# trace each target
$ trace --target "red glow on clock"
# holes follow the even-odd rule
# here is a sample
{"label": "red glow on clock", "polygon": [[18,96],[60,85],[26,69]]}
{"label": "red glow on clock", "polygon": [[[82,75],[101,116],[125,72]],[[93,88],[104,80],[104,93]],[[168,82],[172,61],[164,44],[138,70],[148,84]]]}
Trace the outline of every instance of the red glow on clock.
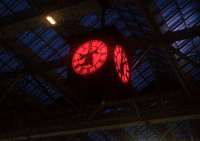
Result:
{"label": "red glow on clock", "polygon": [[124,50],[121,45],[117,45],[114,50],[114,56],[115,68],[117,72],[118,76],[121,80],[124,83],[128,83],[128,82],[130,78],[130,68],[128,63],[128,59]]}
{"label": "red glow on clock", "polygon": [[72,67],[75,72],[76,73],[80,75],[87,75],[92,74],[102,67],[106,61],[107,60],[108,52],[108,48],[106,44],[103,41],[99,40],[92,40],[88,41],[79,46],[77,50],[76,49],[72,58]]}

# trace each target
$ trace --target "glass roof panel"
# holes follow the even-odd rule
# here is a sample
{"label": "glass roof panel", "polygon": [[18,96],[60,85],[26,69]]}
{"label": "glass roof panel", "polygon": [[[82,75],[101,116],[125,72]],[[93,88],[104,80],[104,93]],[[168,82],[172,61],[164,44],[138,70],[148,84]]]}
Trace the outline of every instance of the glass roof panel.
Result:
{"label": "glass roof panel", "polygon": [[30,8],[28,1],[29,0],[1,0],[0,3],[0,18],[7,16],[16,16],[13,14],[21,12],[29,8]]}

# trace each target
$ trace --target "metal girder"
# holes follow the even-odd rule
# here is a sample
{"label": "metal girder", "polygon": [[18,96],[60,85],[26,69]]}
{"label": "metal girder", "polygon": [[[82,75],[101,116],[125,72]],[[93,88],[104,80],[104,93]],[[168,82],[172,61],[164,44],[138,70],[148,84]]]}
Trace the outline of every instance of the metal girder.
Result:
{"label": "metal girder", "polygon": [[[12,53],[19,59],[23,62],[25,66],[23,68],[15,70],[8,72],[2,73],[0,74],[0,78],[1,80],[5,80],[9,78],[14,78],[21,74],[23,75],[24,74],[28,73],[33,74],[37,74],[43,76],[47,74],[52,77],[54,76],[55,78],[51,80],[56,80],[57,83],[56,77],[59,78],[60,78],[57,74],[56,76],[54,70],[68,65],[68,58],[66,57],[60,58],[59,60],[51,61],[45,61],[43,60],[38,56],[34,53],[33,53],[31,49],[20,46],[18,43],[15,43],[11,40],[6,40],[6,42],[12,41],[10,45],[8,47],[5,43],[4,45],[5,49]],[[0,44],[2,43],[0,40]],[[61,82],[64,83],[64,81]],[[36,56],[38,57],[35,57]]]}
{"label": "metal girder", "polygon": [[[56,26],[62,26],[64,27],[59,27],[67,33],[72,34],[76,34],[81,31],[80,29],[85,29],[79,25],[80,21],[79,21],[82,16],[92,13],[97,13],[97,14],[101,13],[101,9],[102,10],[99,4],[94,0],[86,0],[88,1],[83,1],[73,5],[74,6],[69,6],[65,8],[62,8],[58,10],[47,10],[47,12],[45,13],[43,13],[37,16],[32,16],[31,18],[19,21],[19,22],[7,25],[0,27],[0,38],[13,38],[19,33],[28,31],[32,29],[36,29],[38,27],[44,26],[48,27],[52,25],[48,24],[45,18],[47,15],[47,14],[51,15],[56,18],[57,24]],[[71,28],[76,29],[76,28],[80,30],[79,31],[75,30],[70,30],[73,29]]]}
{"label": "metal girder", "polygon": [[144,15],[148,20],[150,24],[154,30],[155,34],[154,32],[152,36],[153,41],[159,42],[163,42],[163,40],[168,42],[169,43],[175,42],[175,41],[187,39],[191,39],[195,37],[200,36],[200,26],[198,25],[192,27],[177,31],[169,31],[163,34],[162,35],[158,25],[155,20],[154,16],[149,7],[151,1],[141,0],[137,0],[133,2],[143,11]]}
{"label": "metal girder", "polygon": [[[91,131],[99,130],[103,129],[104,130],[108,130],[116,128],[120,128],[144,124],[152,124],[163,123],[171,121],[175,121],[193,119],[200,119],[200,112],[197,105],[191,106],[188,107],[184,105],[182,109],[175,107],[172,109],[168,108],[166,109],[162,109],[162,113],[159,108],[154,113],[148,114],[144,114],[140,117],[124,114],[126,115],[120,114],[115,116],[103,117],[98,119],[90,120],[84,120],[79,118],[73,120],[69,120],[69,115],[65,113],[60,113],[57,111],[51,111],[48,116],[48,118],[42,118],[41,120],[39,115],[35,116],[34,112],[29,113],[25,114],[21,113],[15,113],[15,115],[3,113],[1,118],[5,118],[7,116],[14,117],[12,122],[6,121],[3,123],[1,123],[1,127],[8,127],[1,131],[0,136],[0,141],[15,140],[38,139],[57,136],[61,136],[78,133],[83,133]],[[9,127],[10,130],[6,129]]]}
{"label": "metal girder", "polygon": [[[47,62],[43,60],[37,55],[34,53],[33,53],[32,49],[25,47],[16,41],[16,39],[11,39],[11,38],[9,39],[0,39],[0,43],[3,47],[4,49],[10,51],[8,52],[12,52],[15,57],[23,61],[26,66],[24,69],[24,70],[29,70],[29,71],[33,70],[37,72],[37,71],[39,72],[44,69],[45,70],[58,68],[64,66],[67,62],[66,60],[66,63],[64,58],[59,59],[61,60]],[[23,69],[21,70],[18,71],[23,71]]]}
{"label": "metal girder", "polygon": [[172,32],[169,31],[167,32],[163,35],[163,39],[171,43],[172,42],[173,42],[186,39],[191,39],[197,37],[199,37],[200,35],[200,26],[195,26],[181,30]]}
{"label": "metal girder", "polygon": [[[3,39],[1,41],[0,39],[0,43],[4,48],[4,49],[9,51],[13,53],[13,55],[22,60],[25,66],[23,70],[18,70],[21,71],[26,70],[31,71],[35,71],[36,69],[36,73],[38,70],[39,72],[44,69],[45,70],[49,69],[50,68],[56,68],[61,67],[65,64],[64,59],[62,62],[60,59],[58,63],[52,62],[47,62],[43,60],[37,55],[34,53],[33,53],[32,49],[25,47],[24,46],[19,44],[15,39],[6,39],[8,40]],[[45,73],[44,71],[43,73]]]}
{"label": "metal girder", "polygon": [[[188,86],[188,84],[185,79],[183,74],[178,66],[178,63],[177,63],[173,53],[168,50],[170,49],[166,50],[166,55],[168,59],[168,60],[170,63],[172,69],[177,79],[180,83],[184,91],[187,96],[191,96],[191,94],[190,90]],[[173,48],[171,47],[169,46],[169,48]],[[163,46],[165,46],[164,43]],[[168,45],[167,43],[166,45]]]}
{"label": "metal girder", "polygon": [[199,141],[200,135],[200,129],[199,131],[200,124],[200,120],[195,120],[191,121],[191,133],[192,141]]}
{"label": "metal girder", "polygon": [[[156,35],[155,33],[151,34],[151,39],[149,39],[149,37],[140,38],[136,40],[132,38],[124,38],[126,39],[125,41],[127,42],[125,42],[129,47],[129,45],[133,45],[138,48],[144,49],[149,47],[150,46],[154,45],[155,43],[160,44],[165,43],[170,44],[176,41],[178,41],[188,39],[192,39],[200,36],[200,26],[195,26],[193,27],[177,31],[169,31],[163,34]],[[157,48],[162,47],[158,46],[154,46]],[[171,49],[173,50],[177,53],[178,52],[174,50],[176,49]],[[194,64],[197,66],[197,65],[195,62]],[[179,53],[178,53],[179,55],[181,54]]]}
{"label": "metal girder", "polygon": [[[173,55],[172,57],[169,51],[171,47],[171,43],[178,40],[182,40],[186,38],[194,38],[194,37],[199,35],[200,31],[200,30],[199,26],[188,29],[186,29],[179,31],[165,33],[164,36],[161,32],[161,31],[156,22],[153,14],[150,8],[149,9],[149,4],[147,1],[143,0],[140,1],[138,0],[136,2],[138,6],[142,9],[149,22],[153,28],[154,29],[154,33],[153,34],[155,35],[153,40],[156,41],[155,39],[161,37],[159,40],[159,42],[154,42],[154,45],[156,45],[163,49],[164,49],[163,55],[167,58],[168,62],[170,62],[170,66],[172,70],[172,71],[179,82],[182,86],[183,90],[189,95],[190,92],[187,86],[187,83],[184,78],[181,72],[178,67],[178,65],[174,60]],[[194,31],[195,29],[196,31],[196,32]]]}
{"label": "metal girder", "polygon": [[42,74],[46,72],[52,71],[52,70],[66,66],[67,66],[68,61],[67,63],[66,58],[62,58],[56,61],[52,61],[48,62],[44,61],[39,63],[38,62],[31,64],[26,64],[26,66],[24,68],[16,70],[9,72],[7,72],[0,74],[1,81],[3,79],[11,78],[15,77],[20,74],[26,74],[28,72],[34,74]]}
{"label": "metal girder", "polygon": [[195,61],[195,60],[192,59],[188,56],[177,49],[175,48],[170,48],[171,51],[175,54],[176,54],[182,58],[186,60],[193,65],[193,66],[198,67],[200,68],[200,63]]}
{"label": "metal girder", "polygon": [[[74,105],[72,101],[70,100],[69,99],[71,90],[70,92],[69,88],[66,85],[66,80],[64,79],[57,79],[61,77],[54,72],[54,70],[44,71],[40,70],[45,67],[49,68],[52,65],[48,66],[46,66],[50,64],[45,62],[40,58],[40,57],[33,53],[31,49],[30,48],[26,48],[22,46],[13,39],[14,40],[0,40],[0,44],[4,46],[4,48],[14,53],[15,56],[20,59],[24,62],[24,70],[28,70],[30,74],[35,70],[31,70],[33,69],[37,70],[38,68],[40,71],[39,75],[41,76],[51,84],[55,86],[62,93],[68,94],[68,97],[64,97],[64,98],[70,105]],[[32,67],[32,64],[39,64],[36,62],[41,62],[39,67],[38,65],[37,68]],[[24,71],[19,70],[18,74]],[[8,75],[13,75],[12,73]],[[40,66],[41,68],[41,69],[39,68]],[[27,66],[25,65],[28,64]],[[59,63],[58,65],[60,65]],[[4,77],[3,75],[2,77]],[[76,106],[72,106],[74,107]],[[62,62],[61,63],[62,65]],[[44,67],[41,67],[42,66]]]}
{"label": "metal girder", "polygon": [[[31,49],[29,48],[24,47],[18,43],[17,44],[16,40],[12,39],[13,40],[0,40],[1,46],[2,44],[5,48],[7,50],[14,53],[14,55],[18,58],[23,61],[24,65],[24,69],[16,71],[17,72],[9,72],[8,71],[7,76],[11,76],[16,75],[16,76],[23,73],[34,73],[34,71],[39,72],[40,76],[45,77],[45,79],[52,80],[49,82],[53,82],[57,84],[60,84],[61,87],[63,83],[63,82],[61,83],[61,81],[58,81],[58,77],[53,70],[47,71],[48,68],[52,68],[53,66],[55,67],[53,63],[46,62],[41,59],[40,57],[33,53]],[[3,78],[7,77],[6,76],[5,74],[0,76]],[[62,62],[60,62],[56,65],[62,65]]]}

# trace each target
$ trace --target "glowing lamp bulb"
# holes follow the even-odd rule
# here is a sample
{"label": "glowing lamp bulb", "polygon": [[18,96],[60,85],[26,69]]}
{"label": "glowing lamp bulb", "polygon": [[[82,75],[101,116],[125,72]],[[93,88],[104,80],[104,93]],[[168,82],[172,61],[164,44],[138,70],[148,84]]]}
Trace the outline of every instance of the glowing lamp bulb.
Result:
{"label": "glowing lamp bulb", "polygon": [[56,23],[55,19],[51,16],[46,16],[46,20],[52,25],[55,25]]}

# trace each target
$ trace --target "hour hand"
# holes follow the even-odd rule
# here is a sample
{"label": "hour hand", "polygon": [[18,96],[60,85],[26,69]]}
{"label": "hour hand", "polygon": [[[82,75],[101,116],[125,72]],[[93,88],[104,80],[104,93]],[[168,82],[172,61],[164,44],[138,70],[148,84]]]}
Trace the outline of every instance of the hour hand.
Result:
{"label": "hour hand", "polygon": [[78,54],[80,55],[80,59],[86,58],[88,54]]}

